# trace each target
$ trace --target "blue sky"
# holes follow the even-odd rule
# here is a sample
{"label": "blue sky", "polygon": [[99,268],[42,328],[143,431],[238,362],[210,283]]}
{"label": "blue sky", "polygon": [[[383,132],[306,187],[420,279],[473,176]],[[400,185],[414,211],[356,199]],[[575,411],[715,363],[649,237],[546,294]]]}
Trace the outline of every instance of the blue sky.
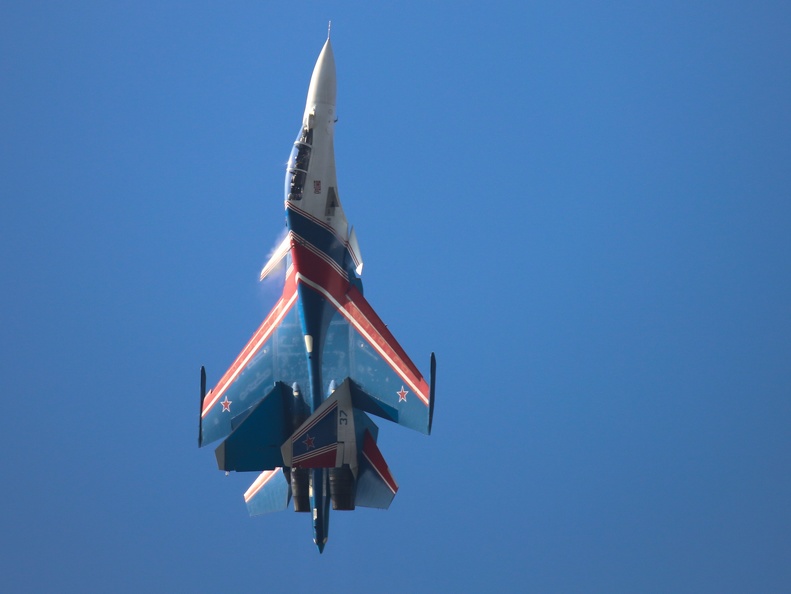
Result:
{"label": "blue sky", "polygon": [[[401,2],[392,7],[360,2],[21,3],[0,1],[0,364],[7,402],[1,421],[0,588],[5,591],[305,591],[319,583],[322,591],[785,592],[791,587],[791,267],[791,13],[779,2],[626,2]],[[257,274],[283,226],[283,169],[301,120],[309,77],[331,19],[338,78],[336,145],[340,197],[363,247],[367,298],[425,373],[431,350],[438,357],[438,394],[432,437],[381,424],[380,446],[401,488],[390,510],[332,514],[328,548],[318,556],[306,517],[292,513],[250,519],[240,497],[253,476],[222,476],[210,448],[197,449],[198,371],[205,364],[213,384],[264,317],[271,295],[257,283]]]}

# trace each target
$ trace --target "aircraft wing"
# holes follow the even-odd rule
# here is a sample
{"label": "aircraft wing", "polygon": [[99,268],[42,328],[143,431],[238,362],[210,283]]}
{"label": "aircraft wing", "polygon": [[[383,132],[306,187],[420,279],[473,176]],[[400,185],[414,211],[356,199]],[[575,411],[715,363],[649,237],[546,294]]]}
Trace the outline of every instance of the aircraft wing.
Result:
{"label": "aircraft wing", "polygon": [[[435,364],[433,353],[431,361],[431,383],[427,382],[357,287],[349,282],[315,283],[289,265],[282,295],[245,347],[211,392],[202,395],[199,446],[228,437],[217,451],[218,465],[225,470],[264,470],[283,466],[277,451],[278,440],[284,440],[290,433],[289,413],[293,405],[289,385],[309,386],[309,380],[300,312],[318,310],[328,306],[332,311],[322,350],[322,374],[325,393],[329,391],[332,381],[338,386],[349,377],[353,407],[427,434],[430,433],[433,413]],[[253,455],[249,455],[251,444],[261,434],[267,434],[266,443]]]}
{"label": "aircraft wing", "polygon": [[239,355],[214,388],[207,394],[202,390],[199,442],[201,446],[226,437],[246,419],[253,407],[266,398],[268,400],[280,396],[270,396],[276,381],[286,377],[291,378],[291,382],[307,382],[307,365],[305,359],[303,338],[296,304],[298,296],[293,270],[289,269],[281,297]]}
{"label": "aircraft wing", "polygon": [[324,347],[323,366],[324,379],[334,378],[338,384],[348,376],[352,381],[352,395],[354,407],[426,434],[430,434],[433,414],[435,362],[433,353],[431,360],[431,380],[429,384],[355,285],[349,285],[346,292],[333,294],[318,284],[298,275],[301,281],[317,292],[335,308]]}

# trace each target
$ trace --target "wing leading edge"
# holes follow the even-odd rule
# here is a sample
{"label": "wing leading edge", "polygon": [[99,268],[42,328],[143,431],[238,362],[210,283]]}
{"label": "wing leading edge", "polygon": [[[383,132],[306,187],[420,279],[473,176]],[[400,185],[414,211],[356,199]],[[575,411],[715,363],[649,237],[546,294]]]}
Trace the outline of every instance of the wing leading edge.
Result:
{"label": "wing leading edge", "polygon": [[350,286],[346,294],[338,298],[305,278],[301,280],[323,295],[335,309],[330,325],[324,356],[324,377],[349,377],[353,383],[352,391],[355,407],[383,418],[426,434],[430,434],[433,414],[435,362],[433,353],[431,383],[427,383],[403,349],[363,296],[354,286]]}

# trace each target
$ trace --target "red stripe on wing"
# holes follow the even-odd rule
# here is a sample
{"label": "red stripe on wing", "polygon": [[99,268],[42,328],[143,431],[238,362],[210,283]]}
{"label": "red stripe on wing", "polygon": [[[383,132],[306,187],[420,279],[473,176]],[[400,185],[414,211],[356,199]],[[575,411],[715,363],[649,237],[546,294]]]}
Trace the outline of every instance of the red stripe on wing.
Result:
{"label": "red stripe on wing", "polygon": [[328,300],[358,331],[363,337],[383,358],[399,377],[403,380],[425,405],[429,406],[429,386],[415,365],[361,293],[323,257],[316,251],[295,243],[292,249],[292,257],[297,273],[297,279],[323,294]]}
{"label": "red stripe on wing", "polygon": [[386,358],[398,375],[410,385],[417,396],[427,405],[429,404],[429,386],[417,368],[383,322],[363,296],[354,286],[350,286],[347,296],[347,301],[343,308],[366,332],[376,342],[371,344],[381,352],[386,351]]}
{"label": "red stripe on wing", "polygon": [[220,399],[227,389],[269,338],[297,300],[296,281],[296,276],[291,270],[287,277],[282,296],[231,366],[205,400],[201,416],[205,417],[211,409]]}

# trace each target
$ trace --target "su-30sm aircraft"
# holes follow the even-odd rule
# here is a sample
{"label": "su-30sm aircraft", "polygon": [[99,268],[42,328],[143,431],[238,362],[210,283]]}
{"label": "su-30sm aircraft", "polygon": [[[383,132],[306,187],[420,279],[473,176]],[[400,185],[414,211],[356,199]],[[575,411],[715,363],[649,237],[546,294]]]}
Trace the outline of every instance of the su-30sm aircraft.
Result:
{"label": "su-30sm aircraft", "polygon": [[288,161],[285,184],[285,202],[288,233],[260,274],[262,280],[275,270],[286,270],[282,296],[217,385],[207,394],[205,369],[201,368],[200,446],[223,439],[215,453],[220,470],[261,472],[244,495],[251,516],[286,509],[291,501],[296,512],[311,512],[315,542],[321,552],[327,542],[330,510],[353,510],[357,506],[387,509],[399,488],[377,446],[377,428],[368,413],[427,434],[431,431],[434,402],[435,355],[431,355],[429,384],[363,296],[360,276],[363,264],[355,231],[349,226],[338,196],[333,145],[336,91],[336,72],[331,44],[328,37],[313,69],[302,124]]}

